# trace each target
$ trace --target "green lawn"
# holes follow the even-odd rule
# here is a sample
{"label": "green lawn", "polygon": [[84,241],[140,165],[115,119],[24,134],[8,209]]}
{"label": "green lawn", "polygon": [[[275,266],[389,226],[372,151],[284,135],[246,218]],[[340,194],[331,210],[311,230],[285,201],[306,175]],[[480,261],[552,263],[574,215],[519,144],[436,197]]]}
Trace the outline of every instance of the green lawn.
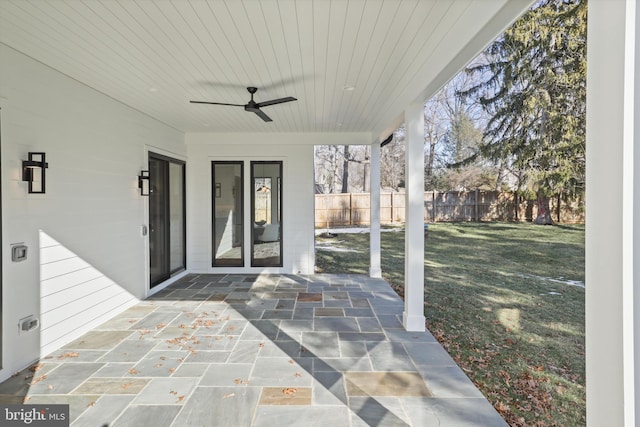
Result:
{"label": "green lawn", "polygon": [[[585,405],[584,312],[584,225],[537,226],[530,224],[500,223],[438,223],[430,225],[425,248],[425,313],[428,328],[512,426],[574,426],[586,424]],[[332,239],[318,238],[317,268],[320,273],[368,273],[368,234],[341,234]],[[404,232],[382,232],[382,265],[384,278],[402,295],[404,275]]]}

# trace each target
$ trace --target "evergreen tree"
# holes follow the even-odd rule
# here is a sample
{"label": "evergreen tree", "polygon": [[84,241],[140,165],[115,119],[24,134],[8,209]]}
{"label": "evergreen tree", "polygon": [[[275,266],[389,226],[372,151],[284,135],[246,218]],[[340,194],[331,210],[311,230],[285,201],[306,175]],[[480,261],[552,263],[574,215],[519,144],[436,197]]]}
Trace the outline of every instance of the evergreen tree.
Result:
{"label": "evergreen tree", "polygon": [[583,192],[585,172],[586,59],[586,0],[542,0],[526,13],[487,49],[481,63],[468,68],[469,73],[481,76],[481,83],[462,94],[466,96],[478,96],[483,107],[490,116],[480,148],[481,154],[497,163],[508,164],[521,175],[520,189],[535,195],[538,201],[538,216],[535,223],[552,224],[548,199],[554,194]]}

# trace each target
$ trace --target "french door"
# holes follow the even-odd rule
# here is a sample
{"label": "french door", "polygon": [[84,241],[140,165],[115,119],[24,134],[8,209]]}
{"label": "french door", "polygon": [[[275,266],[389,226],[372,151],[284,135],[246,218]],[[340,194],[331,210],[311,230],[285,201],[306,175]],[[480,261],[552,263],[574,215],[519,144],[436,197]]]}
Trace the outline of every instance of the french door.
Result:
{"label": "french door", "polygon": [[[283,267],[283,227],[282,210],[283,206],[282,185],[283,161],[237,161],[212,161],[212,244],[213,250],[212,267],[245,267],[245,250],[249,249],[250,267]],[[245,181],[245,162],[249,165],[249,181]],[[249,216],[245,212],[245,199],[250,207]]]}
{"label": "french door", "polygon": [[150,286],[153,287],[166,280],[176,273],[184,270],[186,266],[186,240],[185,177],[185,162],[153,153],[149,153],[149,245],[150,267]]}

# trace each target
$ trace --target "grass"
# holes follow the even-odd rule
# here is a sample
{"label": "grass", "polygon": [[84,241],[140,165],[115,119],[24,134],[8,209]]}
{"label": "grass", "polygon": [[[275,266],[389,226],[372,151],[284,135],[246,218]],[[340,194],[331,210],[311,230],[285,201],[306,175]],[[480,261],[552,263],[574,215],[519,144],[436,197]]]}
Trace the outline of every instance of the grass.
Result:
{"label": "grass", "polygon": [[[584,338],[584,289],[573,282],[584,283],[584,225],[537,226],[530,224],[500,223],[438,223],[429,225],[429,236],[425,244],[425,313],[428,328],[511,426],[573,426],[586,424]],[[317,264],[319,272],[368,274],[369,252],[369,234],[341,234],[333,239],[318,238]],[[384,278],[402,295],[404,275],[404,231],[382,233],[382,265]]]}

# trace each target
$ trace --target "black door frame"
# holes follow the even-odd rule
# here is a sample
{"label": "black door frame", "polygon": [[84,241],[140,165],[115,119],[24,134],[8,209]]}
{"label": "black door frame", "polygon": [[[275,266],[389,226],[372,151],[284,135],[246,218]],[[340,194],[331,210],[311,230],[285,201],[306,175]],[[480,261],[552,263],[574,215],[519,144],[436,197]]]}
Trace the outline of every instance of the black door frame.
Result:
{"label": "black door frame", "polygon": [[[186,269],[186,161],[149,151],[148,156],[149,164],[152,159],[163,162],[166,167],[166,172],[164,176],[163,188],[169,189],[169,163],[177,164],[182,166],[182,196],[183,224],[181,230],[183,237],[182,266],[171,270],[169,267],[171,262],[170,253],[170,207],[167,199],[162,208],[162,213],[164,233],[166,237],[163,252],[164,263],[167,267],[166,271],[155,280],[151,280],[151,273],[149,273],[150,289],[168,279],[174,275]],[[151,228],[152,205],[150,202],[149,206],[148,219],[149,225]],[[149,245],[149,263],[153,257],[151,253],[151,245]],[[150,190],[152,187],[153,177],[150,172]]]}

